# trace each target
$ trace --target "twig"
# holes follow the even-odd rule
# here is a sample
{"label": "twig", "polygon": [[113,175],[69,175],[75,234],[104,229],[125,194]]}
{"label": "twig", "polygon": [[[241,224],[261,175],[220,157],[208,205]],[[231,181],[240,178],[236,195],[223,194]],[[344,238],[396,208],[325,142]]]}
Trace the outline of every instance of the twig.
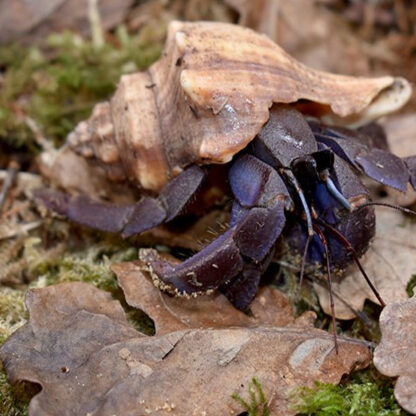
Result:
{"label": "twig", "polygon": [[36,143],[43,149],[41,150],[47,151],[52,150],[54,147],[52,143],[43,136],[40,129],[36,123],[33,119],[29,117],[25,117],[25,123],[32,132],[34,136]]}
{"label": "twig", "polygon": [[101,20],[98,7],[98,0],[88,0],[88,12],[91,31],[92,43],[96,49],[100,49],[104,44],[104,36],[102,28]]}
{"label": "twig", "polygon": [[0,213],[1,215],[2,208],[6,200],[9,191],[12,186],[17,173],[20,167],[18,163],[15,161],[11,161],[9,164],[6,177],[3,182],[2,191],[1,189],[0,196]]}
{"label": "twig", "polygon": [[12,229],[8,230],[4,230],[0,229],[0,241],[3,240],[11,238],[19,235],[23,235],[28,233],[30,231],[41,226],[42,225],[42,221],[35,221],[33,222],[20,225],[14,225]]}
{"label": "twig", "polygon": [[[17,184],[18,188],[27,191],[32,189],[36,187],[42,187],[42,178],[37,174],[27,172],[19,171],[16,175]],[[5,181],[8,176],[8,171],[0,169],[0,181]]]}

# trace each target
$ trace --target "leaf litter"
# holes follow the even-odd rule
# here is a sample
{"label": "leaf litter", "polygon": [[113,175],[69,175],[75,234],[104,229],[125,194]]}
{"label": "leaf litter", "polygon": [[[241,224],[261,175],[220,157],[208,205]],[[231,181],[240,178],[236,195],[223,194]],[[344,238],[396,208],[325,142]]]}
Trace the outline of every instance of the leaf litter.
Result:
{"label": "leaf litter", "polygon": [[295,413],[289,409],[288,391],[295,386],[312,385],[314,381],[337,383],[343,375],[368,365],[370,358],[368,347],[364,342],[345,338],[339,338],[339,356],[335,353],[332,335],[308,325],[304,326],[289,325],[285,327],[267,326],[189,329],[168,332],[162,335],[146,336],[129,326],[120,304],[108,294],[86,283],[77,282],[56,285],[41,289],[29,290],[26,301],[30,317],[28,323],[14,333],[0,350],[0,354],[10,381],[27,380],[41,385],[42,391],[32,399],[29,409],[30,415],[87,415],[140,414],[217,415],[238,414],[244,410],[241,403],[231,397],[236,394],[244,397],[246,388],[254,376],[261,382],[263,393],[268,398],[270,414],[290,415]]}
{"label": "leaf litter", "polygon": [[409,412],[416,415],[416,353],[414,332],[416,328],[416,298],[414,295],[412,298],[391,304],[386,307],[381,314],[380,319],[380,327],[382,334],[381,342],[376,348],[374,354],[374,364],[379,371],[383,374],[390,377],[398,377],[394,391],[395,396],[400,405]]}

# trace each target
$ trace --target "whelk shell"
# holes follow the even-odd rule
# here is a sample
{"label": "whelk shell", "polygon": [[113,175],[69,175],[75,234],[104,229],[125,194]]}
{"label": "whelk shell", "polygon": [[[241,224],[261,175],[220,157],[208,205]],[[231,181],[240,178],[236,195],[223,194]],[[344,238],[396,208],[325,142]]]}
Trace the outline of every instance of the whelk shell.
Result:
{"label": "whelk shell", "polygon": [[273,103],[296,103],[305,112],[319,117],[330,123],[355,126],[365,123],[398,109],[407,101],[411,93],[411,86],[405,79],[388,76],[376,78],[361,78],[325,73],[307,67],[296,61],[268,38],[243,27],[223,23],[205,22],[188,23],[172,22],[169,27],[165,49],[161,58],[146,71],[123,76],[114,97],[108,102],[97,104],[89,120],[80,123],[68,138],[69,145],[77,152],[87,157],[95,157],[104,167],[110,180],[128,179],[145,189],[156,191],[186,166],[192,163],[226,163],[252,140],[269,118],[269,109]]}

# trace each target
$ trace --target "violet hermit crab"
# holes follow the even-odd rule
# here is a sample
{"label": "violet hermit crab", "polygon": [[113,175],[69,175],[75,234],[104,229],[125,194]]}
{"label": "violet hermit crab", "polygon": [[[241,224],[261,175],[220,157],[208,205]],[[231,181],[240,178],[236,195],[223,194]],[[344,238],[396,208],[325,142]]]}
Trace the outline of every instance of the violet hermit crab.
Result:
{"label": "violet hermit crab", "polygon": [[221,179],[228,184],[233,201],[228,229],[199,252],[179,264],[173,265],[154,255],[152,250],[141,251],[141,258],[148,266],[161,289],[177,295],[199,294],[219,288],[238,309],[245,310],[254,297],[262,275],[272,260],[277,239],[282,235],[307,263],[322,264],[329,270],[343,270],[366,251],[375,231],[375,215],[368,191],[359,178],[362,173],[383,184],[405,192],[409,183],[416,188],[416,155],[401,159],[388,151],[382,129],[370,122],[381,116],[399,109],[410,97],[411,89],[407,80],[388,76],[370,79],[329,74],[310,69],[294,60],[268,38],[243,27],[220,23],[202,22],[191,23],[173,22],[169,28],[167,42],[162,57],[145,72],[123,76],[113,99],[96,106],[90,119],[79,124],[67,141],[67,146],[100,167],[111,181],[129,181],[139,187],[143,195],[136,203],[124,205],[94,200],[85,195],[72,195],[52,190],[39,190],[36,195],[50,209],[80,224],[97,229],[121,234],[126,238],[173,220],[185,212],[189,202],[197,198],[207,176],[220,164],[228,166],[228,176]]}

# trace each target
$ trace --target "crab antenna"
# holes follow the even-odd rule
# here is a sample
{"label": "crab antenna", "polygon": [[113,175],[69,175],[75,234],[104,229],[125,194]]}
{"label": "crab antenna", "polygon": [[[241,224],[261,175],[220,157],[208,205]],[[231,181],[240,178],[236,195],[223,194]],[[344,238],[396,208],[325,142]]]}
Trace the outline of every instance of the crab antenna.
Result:
{"label": "crab antenna", "polygon": [[383,308],[387,305],[385,303],[368,276],[359,260],[358,255],[356,251],[351,244],[345,237],[345,236],[329,224],[319,219],[316,219],[317,222],[332,232],[351,253],[355,262],[357,265],[360,271],[364,277],[367,283],[378,300]]}
{"label": "crab antenna", "polygon": [[330,270],[330,262],[329,251],[327,241],[321,229],[316,225],[314,225],[314,229],[322,243],[325,250],[325,254],[327,266],[327,271],[328,283],[330,298],[331,313],[333,330],[333,334],[336,354],[338,355],[338,345],[337,341],[336,328],[335,311],[333,294],[332,287],[332,282]]}
{"label": "crab antenna", "polygon": [[300,271],[299,286],[299,291],[300,293],[301,289],[303,281],[305,268],[306,260],[311,239],[312,239],[312,234],[311,236],[308,232],[308,236],[306,242],[302,259],[301,267]]}
{"label": "crab antenna", "polygon": [[288,168],[284,168],[284,169],[287,174],[287,176],[295,188],[296,191],[299,197],[303,207],[306,217],[307,227],[308,231],[308,235],[309,237],[313,236],[314,233],[312,221],[312,216],[305,197],[300,185],[290,169]]}
{"label": "crab antenna", "polygon": [[335,199],[345,208],[349,211],[352,211],[352,207],[348,200],[347,200],[337,188],[332,180],[329,175],[329,171],[326,169],[320,173],[320,178],[324,181],[326,186],[328,190]]}
{"label": "crab antenna", "polygon": [[397,205],[387,203],[379,202],[369,202],[358,206],[355,210],[359,210],[365,207],[370,206],[380,206],[392,208],[405,213],[413,215],[416,215],[416,211]]}

